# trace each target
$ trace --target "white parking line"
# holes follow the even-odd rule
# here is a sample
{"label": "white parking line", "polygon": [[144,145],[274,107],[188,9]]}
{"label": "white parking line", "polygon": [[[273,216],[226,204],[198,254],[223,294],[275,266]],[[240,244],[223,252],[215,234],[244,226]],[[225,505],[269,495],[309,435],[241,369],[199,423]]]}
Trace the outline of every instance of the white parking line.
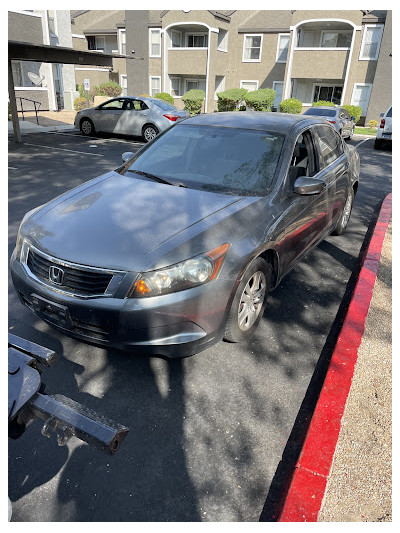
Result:
{"label": "white parking line", "polygon": [[11,170],[17,170],[17,168],[15,167],[10,167],[9,165],[8,169]]}
{"label": "white parking line", "polygon": [[355,149],[359,148],[357,147],[364,143],[370,140],[373,137],[369,138],[368,138],[361,141],[356,145],[355,144]]}
{"label": "white parking line", "polygon": [[29,143],[23,143],[26,145],[37,147],[51,149],[49,150],[54,150],[65,151],[75,153],[87,155],[91,155],[99,157],[103,157],[103,155],[101,154],[90,152],[84,152],[73,150],[61,148],[59,148],[52,146],[48,146],[40,145]]}
{"label": "white parking line", "polygon": [[[79,138],[82,138],[87,140],[92,139],[94,139],[98,141],[109,142],[114,142],[125,143],[142,145],[144,143],[140,141],[133,141],[122,139],[110,138],[110,139],[95,137],[87,136],[83,136],[79,135]],[[77,133],[72,133],[52,132],[40,132],[54,135],[77,136]]]}

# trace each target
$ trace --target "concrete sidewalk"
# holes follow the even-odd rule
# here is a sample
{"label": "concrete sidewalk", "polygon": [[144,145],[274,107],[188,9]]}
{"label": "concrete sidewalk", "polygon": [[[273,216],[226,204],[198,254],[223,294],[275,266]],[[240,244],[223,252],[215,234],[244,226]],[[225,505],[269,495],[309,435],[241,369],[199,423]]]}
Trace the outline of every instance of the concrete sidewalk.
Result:
{"label": "concrete sidewalk", "polygon": [[392,297],[392,224],[390,223],[385,238],[382,250],[381,260],[363,336],[358,352],[358,357],[350,391],[342,421],[342,425],[328,482],[323,503],[318,518],[318,522],[387,522],[392,520],[392,448],[392,414],[391,410],[392,392],[392,317],[391,309]]}

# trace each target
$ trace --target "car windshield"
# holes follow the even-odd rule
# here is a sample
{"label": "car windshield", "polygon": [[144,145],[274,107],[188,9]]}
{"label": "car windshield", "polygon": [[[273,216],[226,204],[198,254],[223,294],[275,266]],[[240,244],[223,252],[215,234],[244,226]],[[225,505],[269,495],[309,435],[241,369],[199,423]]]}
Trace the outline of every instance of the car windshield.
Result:
{"label": "car windshield", "polygon": [[316,107],[307,110],[304,114],[308,115],[321,116],[334,117],[336,113],[336,109],[323,109]]}
{"label": "car windshield", "polygon": [[163,110],[166,111],[176,111],[177,109],[176,107],[171,104],[168,103],[160,100],[153,99],[152,102]]}
{"label": "car windshield", "polygon": [[269,192],[276,170],[284,139],[283,135],[264,131],[236,128],[177,124],[159,137],[134,158],[127,167],[122,167],[121,173],[131,173],[137,175],[135,171],[145,172],[157,176],[177,185],[214,192],[244,196],[263,196]]}

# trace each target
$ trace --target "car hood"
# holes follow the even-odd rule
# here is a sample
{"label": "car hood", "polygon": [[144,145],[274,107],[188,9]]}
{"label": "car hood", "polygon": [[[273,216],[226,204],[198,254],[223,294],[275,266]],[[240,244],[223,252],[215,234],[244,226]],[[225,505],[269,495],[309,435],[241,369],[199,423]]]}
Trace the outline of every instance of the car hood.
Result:
{"label": "car hood", "polygon": [[196,233],[193,227],[201,221],[206,222],[206,226],[212,225],[212,218],[232,204],[240,202],[240,197],[178,187],[110,172],[58,197],[33,214],[22,226],[21,234],[28,237],[41,250],[58,258],[86,265],[136,271],[144,270],[149,261],[148,255],[163,243],[163,251],[169,248],[167,241],[170,240],[172,250],[174,237],[186,231],[186,240]]}

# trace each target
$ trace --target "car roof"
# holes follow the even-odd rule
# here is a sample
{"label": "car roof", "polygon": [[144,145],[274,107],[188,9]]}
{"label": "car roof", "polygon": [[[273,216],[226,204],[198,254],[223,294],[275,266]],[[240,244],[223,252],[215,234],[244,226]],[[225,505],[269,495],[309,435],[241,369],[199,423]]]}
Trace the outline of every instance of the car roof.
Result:
{"label": "car roof", "polygon": [[280,133],[286,133],[299,124],[304,123],[304,125],[316,123],[326,123],[317,117],[293,114],[270,112],[240,111],[238,112],[220,112],[196,115],[180,122],[179,125],[192,125],[217,126],[237,128],[262,130]]}

